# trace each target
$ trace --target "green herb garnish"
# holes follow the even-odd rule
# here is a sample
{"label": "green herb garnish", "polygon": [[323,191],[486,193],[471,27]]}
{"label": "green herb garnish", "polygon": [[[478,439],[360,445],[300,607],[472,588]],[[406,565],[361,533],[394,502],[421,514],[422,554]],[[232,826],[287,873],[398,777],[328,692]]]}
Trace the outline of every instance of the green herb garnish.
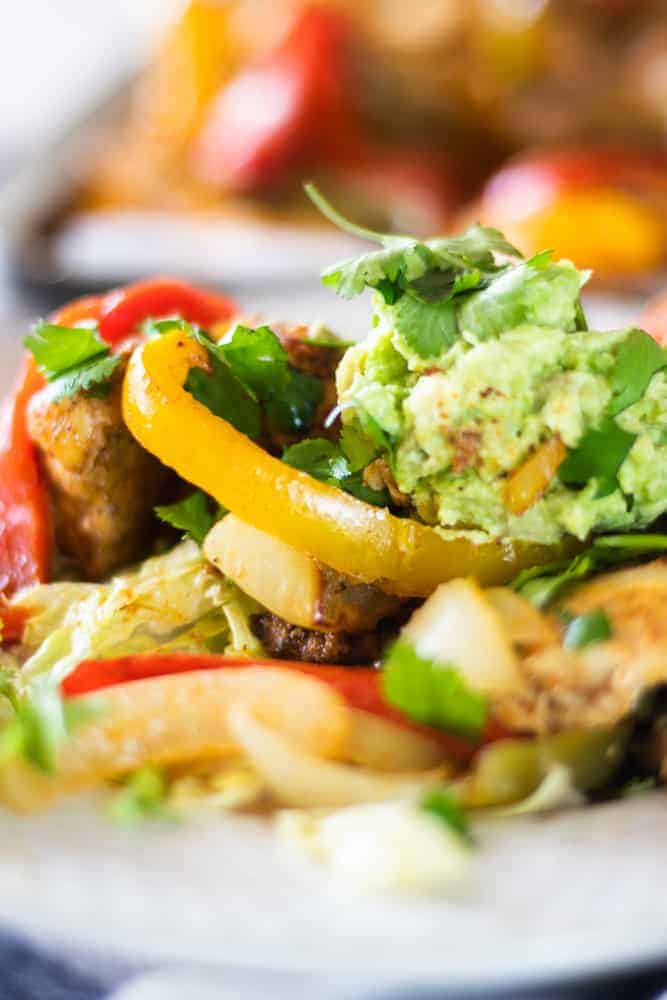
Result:
{"label": "green herb garnish", "polygon": [[599,428],[589,430],[575,448],[569,450],[568,455],[558,471],[559,479],[568,486],[583,486],[592,478],[598,481],[597,497],[604,496],[618,488],[617,475],[636,439],[636,435],[623,430],[616,422],[615,417],[643,397],[653,376],[667,365],[667,354],[646,332],[637,329],[632,331],[620,346],[610,378],[612,391],[612,397],[607,407],[607,412]]}
{"label": "green herb garnish", "polygon": [[373,490],[364,483],[362,471],[354,467],[339,445],[326,439],[308,439],[285,449],[282,459],[285,463],[308,474],[321,481],[337,487],[366,502],[378,506],[390,506],[391,498],[387,490]]}
{"label": "green herb garnish", "polygon": [[285,433],[307,432],[314,420],[316,410],[323,397],[323,387],[319,379],[297,371],[289,363],[287,354],[275,333],[265,326],[253,329],[238,324],[222,341],[216,343],[203,331],[192,327],[191,334],[207,349],[213,370],[209,373],[197,368],[191,369],[184,387],[218,416],[229,421],[239,430],[256,440],[261,434],[263,413],[270,425]]}
{"label": "green herb garnish", "polygon": [[137,825],[146,820],[162,820],[175,821],[178,817],[175,811],[167,805],[168,784],[162,773],[155,768],[147,766],[133,773],[125,782],[122,788],[116,793],[111,802],[108,811],[110,818],[120,825],[129,827]]}
{"label": "green herb garnish", "polygon": [[425,792],[420,802],[421,810],[436,817],[445,825],[456,833],[469,844],[473,844],[473,840],[468,820],[457,797],[452,790],[444,787],[430,789]]}
{"label": "green herb garnish", "polygon": [[380,291],[388,305],[397,302],[405,292],[424,303],[442,302],[481,286],[490,277],[504,269],[495,262],[495,253],[517,258],[522,255],[497,230],[477,225],[471,226],[462,236],[421,241],[407,235],[379,233],[353,223],[336,210],[313,184],[306,184],[304,190],[319,210],[338,228],[362,239],[379,244],[384,248],[340,263],[324,272],[321,280],[343,297],[352,298],[368,287]]}
{"label": "green herb garnish", "polygon": [[70,702],[62,699],[58,686],[45,682],[38,682],[27,694],[20,691],[14,678],[5,671],[0,671],[0,695],[4,696],[12,707],[13,715],[0,731],[0,764],[16,758],[21,758],[46,774],[55,773],[58,750],[75,728],[99,714],[100,706],[91,700],[77,699]]}
{"label": "green herb garnish", "polygon": [[410,643],[404,639],[398,639],[391,647],[384,661],[381,678],[384,694],[389,702],[417,722],[439,727],[469,739],[476,739],[485,725],[487,714],[486,700],[483,696],[470,689],[454,665],[442,664],[420,657]]}
{"label": "green herb garnish", "polygon": [[211,510],[211,505],[208,496],[201,491],[195,491],[183,500],[167,506],[159,506],[154,508],[156,514],[162,521],[183,532],[201,546],[205,538],[213,526],[216,519]]}
{"label": "green herb garnish", "polygon": [[570,649],[578,649],[610,638],[612,634],[611,624],[607,614],[600,608],[573,618],[568,624],[563,641],[564,647]]}
{"label": "green herb garnish", "polygon": [[511,584],[512,588],[540,608],[546,607],[575,583],[582,582],[597,573],[616,565],[644,559],[667,551],[667,534],[641,534],[623,533],[597,537],[590,546],[570,560],[563,560],[542,566],[532,567],[521,572]]}
{"label": "green herb garnish", "polygon": [[109,380],[120,363],[120,357],[111,354],[109,347],[101,338],[97,330],[86,327],[64,327],[40,321],[24,340],[24,345],[32,354],[51,387],[54,401],[73,396],[82,390],[103,399],[109,391]]}

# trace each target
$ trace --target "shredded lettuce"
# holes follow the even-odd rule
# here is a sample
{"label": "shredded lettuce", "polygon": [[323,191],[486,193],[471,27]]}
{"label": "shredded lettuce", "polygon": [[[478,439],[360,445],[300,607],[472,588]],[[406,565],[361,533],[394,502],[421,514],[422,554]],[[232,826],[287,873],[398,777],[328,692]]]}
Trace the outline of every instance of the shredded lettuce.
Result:
{"label": "shredded lettuce", "polygon": [[252,633],[249,618],[260,608],[209,565],[194,542],[187,540],[166,554],[147,560],[136,569],[101,585],[60,583],[38,586],[23,592],[14,603],[32,612],[24,636],[29,656],[23,667],[23,676],[33,678],[47,674],[55,682],[59,682],[82,660],[90,658],[101,659],[153,651],[205,653],[210,651],[246,655],[261,655],[262,647]]}

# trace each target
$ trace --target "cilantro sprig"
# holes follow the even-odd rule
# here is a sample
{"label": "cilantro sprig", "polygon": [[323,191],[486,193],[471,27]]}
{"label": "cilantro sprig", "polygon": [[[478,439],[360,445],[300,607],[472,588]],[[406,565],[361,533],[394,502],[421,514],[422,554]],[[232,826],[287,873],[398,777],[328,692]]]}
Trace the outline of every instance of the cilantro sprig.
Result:
{"label": "cilantro sprig", "polygon": [[327,219],[343,231],[367,241],[380,244],[382,248],[345,261],[325,271],[321,280],[344,298],[352,298],[368,287],[379,290],[388,304],[394,304],[405,292],[424,304],[441,303],[479,287],[505,268],[495,263],[495,253],[514,258],[522,257],[520,252],[508,242],[498,230],[476,224],[470,227],[462,236],[421,241],[409,235],[380,233],[352,222],[335,209],[313,183],[305,185],[306,194]]}
{"label": "cilantro sprig", "polygon": [[55,773],[58,750],[75,728],[98,715],[101,710],[100,705],[89,699],[63,700],[58,687],[45,681],[36,684],[30,692],[21,692],[14,677],[6,671],[0,671],[0,693],[10,704],[13,714],[0,731],[0,765],[16,758],[21,758],[43,772],[49,774]]}
{"label": "cilantro sprig", "polygon": [[216,515],[212,512],[210,499],[204,492],[197,490],[182,500],[166,506],[156,506],[154,510],[159,519],[178,530],[183,531],[186,537],[193,539],[200,547],[216,520]]}
{"label": "cilantro sprig", "polygon": [[317,438],[305,440],[286,449],[283,454],[282,459],[285,463],[308,474],[321,481],[337,487],[370,504],[378,506],[390,506],[391,498],[387,490],[373,490],[364,483],[362,470],[354,465],[339,445],[326,439]]}
{"label": "cilantro sprig", "polygon": [[631,562],[637,562],[667,552],[667,534],[651,533],[642,534],[621,533],[597,537],[590,546],[570,560],[563,560],[542,566],[532,567],[521,572],[511,584],[512,588],[540,608],[545,608],[566,592],[571,586],[613,566]]}
{"label": "cilantro sprig", "polygon": [[42,321],[34,326],[31,332],[24,340],[24,345],[33,355],[39,368],[51,386],[54,402],[84,391],[103,399],[108,393],[110,379],[120,363],[120,357],[111,354],[109,347],[101,338],[97,330],[87,327],[65,327]]}
{"label": "cilantro sprig", "polygon": [[585,486],[592,478],[598,481],[597,497],[604,496],[618,488],[618,473],[638,435],[625,431],[616,421],[616,417],[643,397],[653,376],[667,366],[667,353],[655,340],[642,330],[633,329],[620,346],[610,376],[612,395],[600,426],[587,431],[577,446],[569,450],[568,455],[558,471],[559,480],[569,486]]}
{"label": "cilantro sprig", "polygon": [[161,771],[147,765],[130,775],[111,800],[108,810],[109,819],[121,826],[134,827],[147,820],[166,820],[172,822],[177,821],[179,817],[176,811],[168,806],[168,783]]}
{"label": "cilantro sprig", "polygon": [[419,804],[422,811],[433,816],[458,835],[470,846],[474,843],[468,819],[456,795],[452,790],[445,787],[436,787],[425,792]]}
{"label": "cilantro sprig", "polygon": [[484,696],[474,691],[468,686],[455,665],[442,664],[420,657],[410,642],[399,638],[391,647],[383,663],[382,678],[382,687],[388,702],[401,710],[410,718],[418,722],[439,727],[469,739],[476,739],[484,727],[487,716],[487,708]]}
{"label": "cilantro sprig", "polygon": [[608,615],[601,609],[596,609],[570,619],[563,640],[563,647],[576,650],[609,639],[612,634],[612,627]]}
{"label": "cilantro sprig", "polygon": [[198,401],[253,439],[260,438],[265,417],[270,427],[286,433],[307,433],[314,421],[315,412],[323,397],[323,385],[318,379],[298,371],[290,365],[287,353],[276,335],[267,325],[254,329],[239,324],[221,341],[215,342],[202,330],[191,326],[189,333],[208,351],[211,368],[209,372],[197,367],[189,372],[185,387]]}

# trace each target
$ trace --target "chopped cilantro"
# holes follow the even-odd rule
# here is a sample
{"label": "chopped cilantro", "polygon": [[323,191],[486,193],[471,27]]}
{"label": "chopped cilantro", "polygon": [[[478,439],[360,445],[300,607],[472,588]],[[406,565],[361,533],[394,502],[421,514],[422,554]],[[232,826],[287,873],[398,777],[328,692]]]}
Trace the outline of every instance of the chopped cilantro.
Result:
{"label": "chopped cilantro", "polygon": [[373,490],[364,483],[362,471],[354,468],[339,446],[333,442],[325,439],[308,439],[285,449],[282,459],[286,464],[305,472],[317,479],[339,488],[365,502],[377,506],[389,506],[392,501],[387,490]]}
{"label": "chopped cilantro", "polygon": [[24,341],[24,345],[33,355],[40,369],[52,387],[52,397],[54,401],[73,396],[84,390],[102,399],[108,391],[109,380],[120,363],[120,358],[111,354],[108,346],[100,337],[97,331],[89,327],[64,327],[40,321]]}
{"label": "chopped cilantro", "polygon": [[580,554],[570,561],[565,560],[544,566],[532,567],[521,572],[512,583],[512,588],[539,608],[544,608],[553,601],[573,583],[587,579],[595,570],[598,564],[592,552],[588,551]]}
{"label": "chopped cilantro", "polygon": [[147,766],[135,772],[127,778],[123,786],[112,799],[108,812],[111,819],[122,826],[135,826],[148,819],[175,821],[178,814],[167,805],[168,785],[162,773],[155,768]]}
{"label": "chopped cilantro", "polygon": [[383,248],[343,262],[324,272],[321,280],[343,297],[352,298],[368,287],[379,290],[388,304],[394,304],[405,292],[425,302],[442,302],[481,286],[487,278],[504,269],[495,262],[494,253],[515,257],[522,256],[497,230],[476,225],[470,227],[461,237],[438,238],[422,242],[410,236],[379,233],[354,224],[343,216],[330,204],[313,184],[306,184],[305,191],[316,206],[331,222],[342,230],[366,240],[380,244]]}
{"label": "chopped cilantro", "polygon": [[287,433],[307,433],[314,421],[316,411],[324,396],[323,385],[318,379],[293,369],[289,368],[287,383],[282,391],[265,401],[267,418],[270,424]]}
{"label": "chopped cilantro", "polygon": [[584,580],[612,566],[639,560],[667,551],[667,535],[654,533],[642,534],[625,533],[597,537],[589,547],[569,561],[565,560],[542,566],[532,567],[520,573],[511,584],[512,588],[540,608],[544,608],[560,596],[573,584]]}
{"label": "chopped cilantro", "polygon": [[210,502],[206,494],[201,491],[197,490],[183,500],[168,506],[159,506],[154,508],[156,515],[164,522],[179,530],[184,531],[187,537],[192,538],[200,547],[215,522],[215,518],[211,511]]}
{"label": "chopped cilantro", "polygon": [[617,474],[637,436],[622,429],[611,416],[605,419],[599,428],[587,431],[577,446],[569,450],[566,458],[558,470],[558,477],[565,485],[584,486],[593,478],[598,481],[597,496],[603,496],[617,488]]}
{"label": "chopped cilantro", "polygon": [[426,303],[405,294],[397,303],[393,311],[394,326],[396,331],[410,349],[423,359],[436,358],[455,342],[458,330],[455,307],[452,300],[430,303]]}
{"label": "chopped cilantro", "polygon": [[565,647],[571,649],[578,649],[608,639],[612,634],[612,629],[610,621],[606,613],[602,609],[597,609],[573,618],[568,624],[563,641]]}
{"label": "chopped cilantro", "polygon": [[617,474],[636,439],[636,435],[623,430],[614,419],[617,415],[642,398],[653,376],[667,365],[667,354],[649,335],[640,330],[632,330],[620,347],[611,374],[612,397],[607,409],[607,414],[598,428],[587,431],[577,446],[569,451],[558,472],[559,479],[568,486],[583,486],[594,477],[598,482],[597,497],[604,496],[618,488]]}
{"label": "chopped cilantro", "polygon": [[485,725],[487,714],[486,701],[483,696],[469,688],[454,665],[441,664],[420,657],[410,643],[404,639],[399,639],[391,647],[383,663],[382,678],[383,691],[388,701],[415,721],[439,727],[469,739],[476,739]]}
{"label": "chopped cilantro", "polygon": [[667,366],[667,353],[655,340],[642,330],[637,329],[632,331],[620,346],[611,376],[612,398],[609,408],[610,415],[615,416],[642,398],[654,374]]}
{"label": "chopped cilantro", "polygon": [[471,845],[473,841],[468,820],[457,797],[452,790],[445,787],[437,787],[425,792],[420,802],[420,807],[422,811],[434,816]]}
{"label": "chopped cilantro", "polygon": [[261,431],[261,412],[259,404],[244,385],[234,374],[228,364],[218,358],[216,354],[209,352],[211,371],[207,372],[201,368],[190,368],[184,388],[217,416],[228,421],[239,431],[254,439],[259,438]]}
{"label": "chopped cilantro", "polygon": [[287,354],[275,333],[265,326],[253,329],[238,324],[221,342],[214,342],[201,330],[192,327],[192,334],[208,351],[213,370],[210,374],[196,368],[190,371],[185,387],[218,416],[229,421],[239,430],[253,438],[260,437],[263,412],[269,424],[284,433],[307,432],[314,421],[315,412],[323,397],[323,387],[319,379],[297,371],[289,363]]}
{"label": "chopped cilantro", "polygon": [[22,693],[17,689],[14,679],[3,670],[0,674],[0,692],[9,702],[12,707],[14,714],[0,732],[0,764],[18,756],[45,773],[54,774],[58,749],[75,728],[99,714],[100,707],[92,700],[77,699],[73,701],[64,701],[57,686],[44,682],[37,683],[29,693]]}

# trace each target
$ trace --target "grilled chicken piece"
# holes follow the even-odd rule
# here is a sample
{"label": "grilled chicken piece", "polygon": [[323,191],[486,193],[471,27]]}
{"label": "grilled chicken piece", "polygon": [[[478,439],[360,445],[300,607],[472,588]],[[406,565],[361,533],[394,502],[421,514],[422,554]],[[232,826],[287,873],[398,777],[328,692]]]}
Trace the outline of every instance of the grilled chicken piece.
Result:
{"label": "grilled chicken piece", "polygon": [[383,649],[395,635],[398,627],[376,630],[372,632],[356,633],[333,631],[325,632],[312,630],[293,625],[273,614],[267,613],[255,616],[252,622],[253,631],[263,644],[268,655],[275,658],[315,663],[359,666],[375,663],[380,659]]}
{"label": "grilled chicken piece", "polygon": [[124,425],[121,409],[121,391],[126,359],[115,371],[108,396],[102,400],[83,393],[53,403],[48,386],[33,398],[28,415],[29,432],[39,449],[53,503],[57,544],[63,552],[76,560],[87,578],[100,579],[144,554],[153,535],[152,509],[162,496],[170,473],[137,443]]}
{"label": "grilled chicken piece", "polygon": [[609,573],[581,586],[561,603],[560,608],[575,616],[599,609],[607,613],[612,631],[610,638],[577,650],[563,648],[560,641],[546,642],[518,660],[522,681],[519,689],[498,699],[494,706],[496,716],[510,728],[542,733],[571,729],[613,725],[634,711],[643,692],[667,682],[667,560],[658,560],[643,566]]}

